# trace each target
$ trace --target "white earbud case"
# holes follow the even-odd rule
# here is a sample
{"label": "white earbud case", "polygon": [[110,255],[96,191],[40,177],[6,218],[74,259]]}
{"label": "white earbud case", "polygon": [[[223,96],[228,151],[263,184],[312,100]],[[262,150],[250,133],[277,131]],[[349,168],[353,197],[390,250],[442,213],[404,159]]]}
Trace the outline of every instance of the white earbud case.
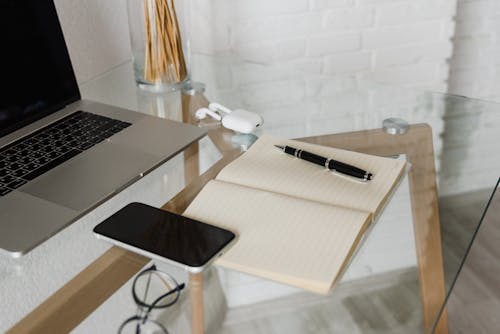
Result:
{"label": "white earbud case", "polygon": [[222,119],[222,125],[227,128],[238,132],[246,134],[254,132],[257,128],[263,125],[263,118],[258,114],[241,109],[236,109],[230,113],[223,116]]}

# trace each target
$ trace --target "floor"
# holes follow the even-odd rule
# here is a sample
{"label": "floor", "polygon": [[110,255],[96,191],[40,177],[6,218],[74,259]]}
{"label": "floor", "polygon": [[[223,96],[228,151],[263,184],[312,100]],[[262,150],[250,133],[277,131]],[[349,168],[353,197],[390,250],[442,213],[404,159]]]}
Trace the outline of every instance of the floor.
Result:
{"label": "floor", "polygon": [[[484,218],[473,245],[464,263],[460,274],[450,295],[448,303],[450,334],[480,333],[500,333],[500,230],[500,191],[497,191]],[[463,207],[462,215],[467,212],[467,208]]]}
{"label": "floor", "polygon": [[[353,333],[404,333],[421,332],[421,321],[420,306],[418,299],[413,297],[418,293],[418,284],[415,272],[408,271],[395,275],[384,275],[367,279],[345,283],[337,287],[332,296],[322,297],[306,293],[302,293],[282,299],[241,308],[229,310],[223,328],[217,333],[226,334],[232,333],[247,334],[264,333],[268,334],[283,333],[292,334],[297,333]],[[395,298],[397,293],[401,298]]]}
{"label": "floor", "polygon": [[[403,271],[345,283],[336,287],[332,296],[324,297],[303,293],[277,300],[229,310],[226,315],[224,325],[214,332],[224,334],[237,333],[241,334],[314,333],[350,333],[422,333],[421,322],[421,306],[418,300],[418,282],[416,278],[416,268]],[[500,264],[496,259],[500,259],[500,247],[497,242],[500,238],[500,194],[491,207],[461,274],[450,297],[448,309],[450,322],[450,333],[497,333],[500,326],[500,296]],[[455,278],[453,274],[461,264],[461,259],[467,250],[472,233],[490,195],[489,191],[463,195],[443,200],[440,210],[444,248],[445,272],[447,285],[453,284]]]}

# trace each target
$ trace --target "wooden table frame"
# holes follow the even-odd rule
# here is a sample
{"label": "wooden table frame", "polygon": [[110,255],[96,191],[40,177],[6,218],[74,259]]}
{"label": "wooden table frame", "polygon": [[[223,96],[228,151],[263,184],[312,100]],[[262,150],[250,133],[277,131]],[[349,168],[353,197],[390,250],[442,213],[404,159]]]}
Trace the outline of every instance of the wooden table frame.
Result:
{"label": "wooden table frame", "polygon": [[[379,129],[304,138],[303,141],[328,146],[333,146],[365,153],[386,156],[405,154],[411,165],[409,180],[414,230],[418,264],[418,273],[423,311],[424,333],[430,333],[434,326],[434,322],[445,300],[445,290],[436,184],[436,178],[432,140],[432,130],[427,124],[410,125],[409,131],[403,135],[389,135]],[[68,332],[74,328],[146,265],[150,259],[116,247],[112,247],[14,326],[6,333],[53,333]],[[217,129],[209,131],[210,137],[224,156],[206,172],[199,177],[198,147],[195,143],[185,150],[186,185],[185,189],[162,207],[167,210],[182,213],[192,200],[209,180],[213,179],[223,167],[242,153],[223,140],[225,130]],[[192,334],[204,333],[203,304],[203,279],[201,274],[190,275],[190,286]],[[191,115],[196,108],[208,102],[202,97],[193,98],[188,96],[183,96],[183,113],[185,122],[192,122]],[[447,315],[444,311],[435,327],[435,333],[443,334],[448,332]]]}

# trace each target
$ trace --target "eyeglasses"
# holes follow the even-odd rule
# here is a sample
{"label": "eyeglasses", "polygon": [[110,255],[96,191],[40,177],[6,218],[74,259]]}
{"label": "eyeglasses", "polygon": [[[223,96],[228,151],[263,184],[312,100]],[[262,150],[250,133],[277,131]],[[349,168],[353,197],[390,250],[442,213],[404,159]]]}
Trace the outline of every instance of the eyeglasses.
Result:
{"label": "eyeglasses", "polygon": [[138,274],[133,281],[132,294],[134,300],[137,306],[137,313],[123,322],[118,331],[119,334],[132,333],[162,333],[169,334],[165,326],[158,322],[148,318],[153,309],[161,309],[169,307],[176,303],[179,298],[181,290],[185,287],[184,283],[179,285],[175,279],[168,274],[158,270],[154,264]]}

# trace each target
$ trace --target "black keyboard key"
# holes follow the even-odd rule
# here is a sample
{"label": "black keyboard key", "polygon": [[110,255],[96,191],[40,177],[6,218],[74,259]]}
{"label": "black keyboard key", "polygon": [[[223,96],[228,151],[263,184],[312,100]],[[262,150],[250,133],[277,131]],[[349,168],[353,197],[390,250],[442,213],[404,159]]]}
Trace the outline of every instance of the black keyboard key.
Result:
{"label": "black keyboard key", "polygon": [[67,143],[73,139],[72,135],[70,134],[71,135],[63,136],[61,137],[60,142],[61,140],[64,144],[62,145],[67,145]]}
{"label": "black keyboard key", "polygon": [[58,153],[59,151],[62,155],[63,154],[71,150],[72,148],[68,146],[63,146],[59,148],[58,149]]}
{"label": "black keyboard key", "polygon": [[0,177],[0,183],[5,183],[3,184],[11,183],[14,178],[10,175],[10,172],[12,171],[7,171],[9,172],[6,176],[2,177]]}
{"label": "black keyboard key", "polygon": [[84,112],[80,113],[80,114],[75,116],[76,119],[83,120],[88,118],[92,115],[91,114]]}
{"label": "black keyboard key", "polygon": [[51,160],[52,160],[56,158],[61,155],[63,154],[58,151],[53,151],[49,153],[45,156],[47,157]]}
{"label": "black keyboard key", "polygon": [[46,138],[42,140],[39,142],[40,146],[41,144],[43,148],[44,147],[50,144],[51,143],[51,139],[50,138]]}
{"label": "black keyboard key", "polygon": [[28,139],[23,141],[23,143],[28,145],[32,145],[38,142],[37,141],[35,138],[30,138]]}
{"label": "black keyboard key", "polygon": [[93,137],[94,139],[95,135],[90,133],[86,133],[85,135],[81,136],[81,141],[83,142],[90,141]]}
{"label": "black keyboard key", "polygon": [[51,136],[57,134],[59,131],[60,130],[55,127],[51,128],[50,128],[45,131],[49,136]]}
{"label": "black keyboard key", "polygon": [[0,169],[1,169],[5,168],[8,164],[8,162],[1,160],[0,161]]}
{"label": "black keyboard key", "polygon": [[1,178],[0,179],[0,183],[4,184],[8,184],[12,182],[15,178],[13,176],[9,175],[8,175],[6,176],[5,176]]}
{"label": "black keyboard key", "polygon": [[60,123],[54,127],[61,131],[67,128],[69,126],[65,123],[67,122],[62,122]]}
{"label": "black keyboard key", "polygon": [[102,135],[106,137],[107,138],[108,138],[114,135],[116,132],[111,131],[108,129],[109,130],[105,131]]}
{"label": "black keyboard key", "polygon": [[68,142],[67,145],[67,146],[71,147],[75,147],[79,145],[80,143],[80,142],[76,140],[72,140]]}
{"label": "black keyboard key", "polygon": [[34,163],[30,163],[24,166],[24,169],[28,171],[31,171],[39,167],[40,165],[36,163],[32,162]]}
{"label": "black keyboard key", "polygon": [[15,171],[10,174],[14,176],[20,178],[29,173],[29,171],[24,169],[19,169]]}
{"label": "black keyboard key", "polygon": [[8,188],[13,189],[19,188],[21,186],[27,182],[27,181],[20,179],[15,179],[14,181],[8,184],[7,185]]}
{"label": "black keyboard key", "polygon": [[97,119],[95,123],[100,127],[101,127],[112,122],[112,121],[105,119],[99,119],[98,121]]}
{"label": "black keyboard key", "polygon": [[120,121],[119,122],[121,123],[119,123],[122,128],[123,129],[128,127],[132,124],[131,123]]}
{"label": "black keyboard key", "polygon": [[43,156],[35,160],[35,162],[41,165],[43,165],[49,162],[51,159],[50,160],[47,156]]}
{"label": "black keyboard key", "polygon": [[13,163],[11,164],[7,167],[7,168],[13,171],[14,170],[16,170],[22,167],[22,165],[18,163]]}
{"label": "black keyboard key", "polygon": [[76,117],[72,117],[68,119],[67,122],[69,124],[73,125],[79,122],[79,119],[75,118]]}
{"label": "black keyboard key", "polygon": [[42,149],[41,152],[49,153],[55,151],[56,149],[56,147],[51,145],[49,146],[47,146]]}
{"label": "black keyboard key", "polygon": [[103,132],[97,129],[94,130],[90,131],[89,131],[85,134],[92,137],[94,137],[99,135]]}
{"label": "black keyboard key", "polygon": [[102,138],[98,136],[93,138],[90,141],[91,143],[96,144],[100,142],[101,142],[107,138]]}
{"label": "black keyboard key", "polygon": [[8,194],[8,193],[12,191],[13,190],[4,187],[0,187],[0,196],[4,196]]}
{"label": "black keyboard key", "polygon": [[113,134],[117,133],[123,130],[121,127],[114,125],[116,126],[114,126],[107,130],[107,131],[112,133]]}
{"label": "black keyboard key", "polygon": [[88,142],[80,144],[77,148],[78,148],[78,149],[83,151],[88,149],[92,147],[93,145],[94,147],[94,144],[89,142]]}
{"label": "black keyboard key", "polygon": [[37,151],[43,147],[41,144],[37,143],[35,144],[34,144],[28,147],[32,152],[35,151]]}
{"label": "black keyboard key", "polygon": [[0,169],[0,178],[5,176],[9,174],[10,172],[9,170],[5,169]]}
{"label": "black keyboard key", "polygon": [[38,159],[44,156],[45,154],[45,152],[37,151],[39,152],[34,152],[29,156],[35,159]]}
{"label": "black keyboard key", "polygon": [[26,178],[24,179],[31,180],[64,162],[73,157],[81,152],[81,151],[76,150],[72,150],[62,155],[41,167],[36,169],[23,177]]}
{"label": "black keyboard key", "polygon": [[77,113],[79,114],[74,115],[71,119],[78,121],[82,120],[84,117],[84,113],[82,112]]}
{"label": "black keyboard key", "polygon": [[92,127],[89,125],[87,125],[83,127],[79,130],[73,133],[76,134],[78,136],[80,136],[92,130]]}
{"label": "black keyboard key", "polygon": [[31,152],[30,150],[26,149],[22,150],[17,153],[17,156],[21,157],[25,157],[29,155]]}
{"label": "black keyboard key", "polygon": [[103,140],[109,138],[109,136],[104,133],[103,133],[101,134],[100,134],[97,136],[96,137],[101,139]]}
{"label": "black keyboard key", "polygon": [[14,155],[17,153],[17,149],[13,148],[11,148],[1,153],[3,154],[7,157]]}
{"label": "black keyboard key", "polygon": [[63,146],[67,143],[65,141],[61,140],[56,140],[58,141],[54,141],[53,145],[57,147],[58,148]]}
{"label": "black keyboard key", "polygon": [[19,159],[18,162],[22,164],[27,164],[33,161],[35,159],[30,156],[26,156],[26,157]]}
{"label": "black keyboard key", "polygon": [[106,123],[102,125],[97,129],[102,133],[113,127],[115,124],[111,122],[107,122],[109,123]]}
{"label": "black keyboard key", "polygon": [[9,156],[4,159],[4,161],[11,163],[12,163],[16,162],[19,158],[15,155],[11,155],[13,156]]}

